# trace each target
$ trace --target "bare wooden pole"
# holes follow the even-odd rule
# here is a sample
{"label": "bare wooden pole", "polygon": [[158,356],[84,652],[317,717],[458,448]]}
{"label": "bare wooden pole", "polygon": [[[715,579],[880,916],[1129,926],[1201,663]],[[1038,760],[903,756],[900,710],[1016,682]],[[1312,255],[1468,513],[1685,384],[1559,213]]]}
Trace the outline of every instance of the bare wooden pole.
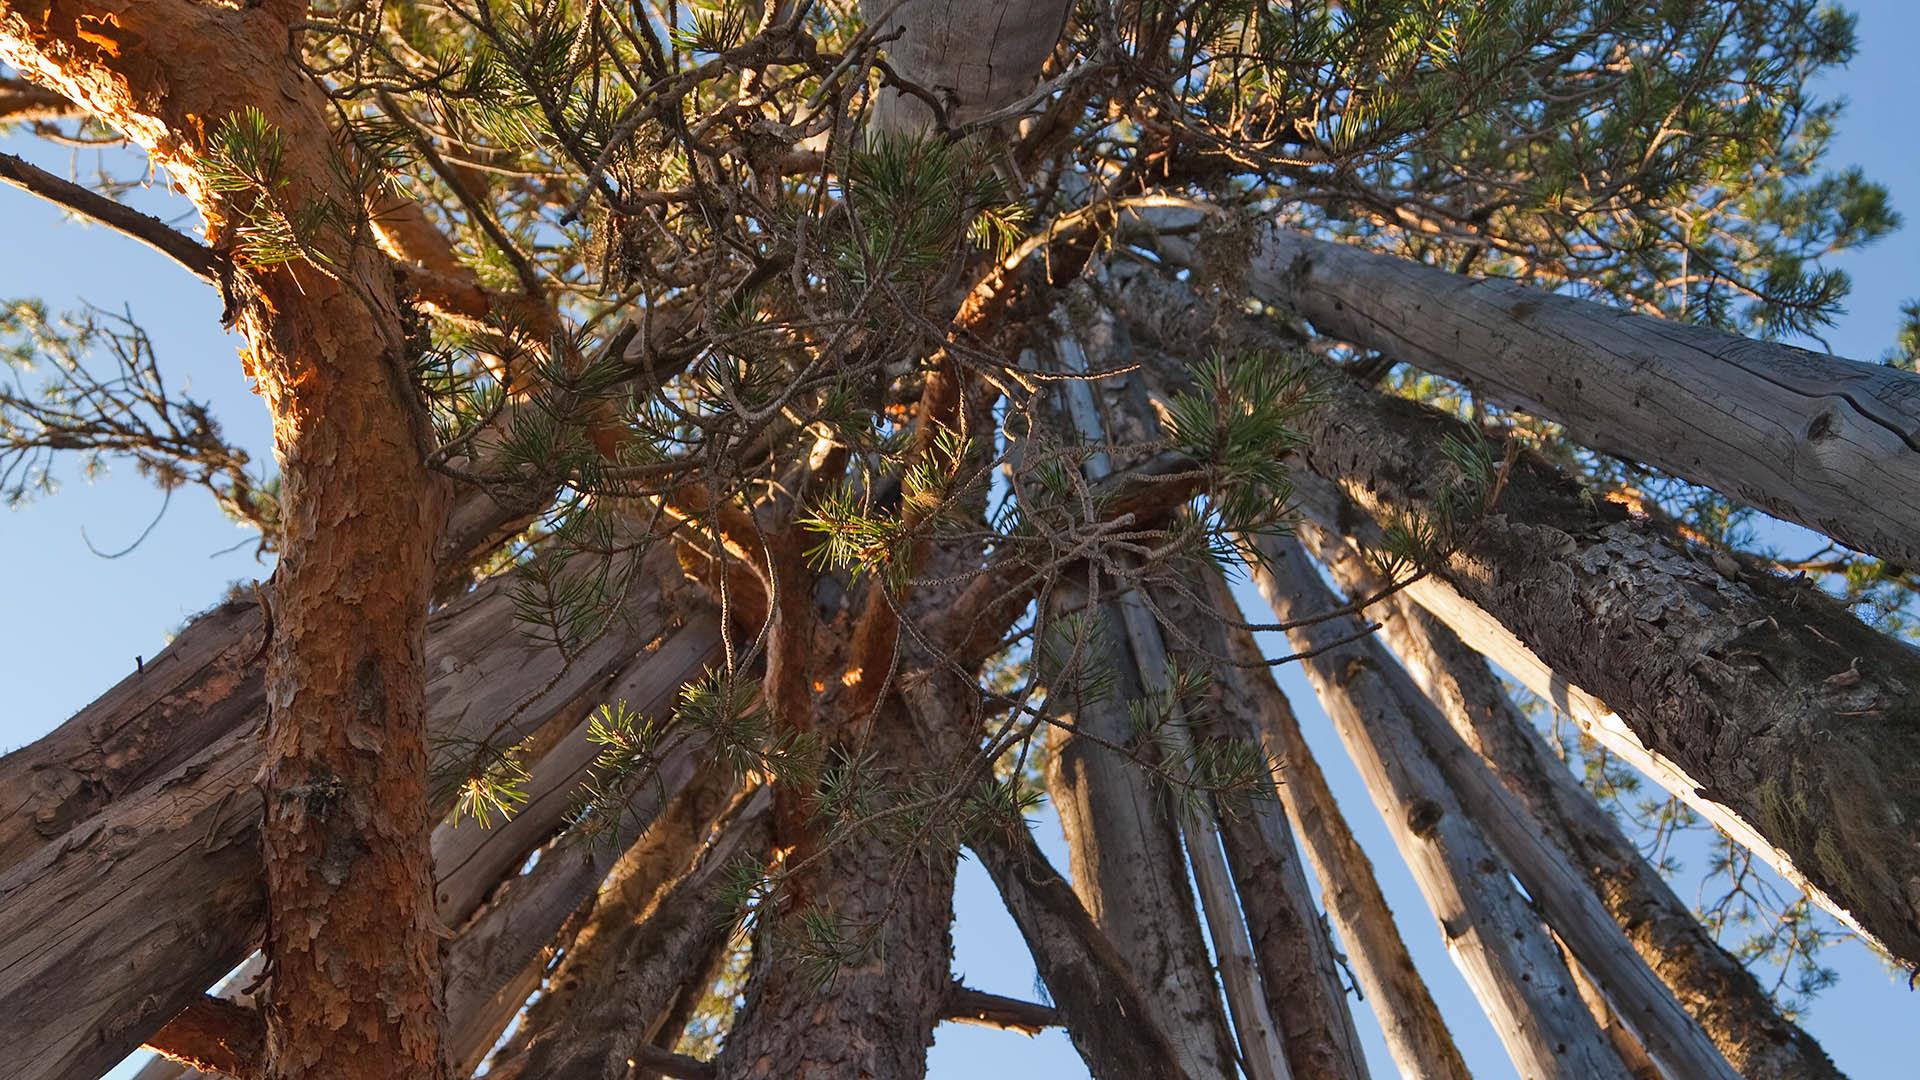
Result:
{"label": "bare wooden pole", "polygon": [[[1445,934],[1450,952],[1523,1076],[1627,1080],[1626,1069],[1581,1002],[1552,937],[1512,883],[1506,866],[1487,844],[1420,743],[1406,714],[1418,697],[1381,647],[1368,636],[1344,642],[1361,628],[1351,616],[1310,621],[1287,632],[1296,650],[1315,652],[1301,663],[1380,807],[1399,848]],[[1254,579],[1278,617],[1287,623],[1308,620],[1340,607],[1295,541],[1263,537]]]}

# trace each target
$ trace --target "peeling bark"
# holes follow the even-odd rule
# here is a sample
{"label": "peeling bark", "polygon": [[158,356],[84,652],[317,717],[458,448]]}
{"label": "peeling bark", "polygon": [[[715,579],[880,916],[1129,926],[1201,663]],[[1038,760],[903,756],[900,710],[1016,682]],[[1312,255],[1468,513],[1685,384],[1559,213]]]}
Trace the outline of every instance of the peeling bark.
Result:
{"label": "peeling bark", "polygon": [[[283,514],[266,682],[269,707],[263,781],[267,816],[262,834],[270,919],[266,945],[273,982],[266,1004],[269,1071],[274,1077],[434,1077],[443,1075],[439,973],[426,809],[425,615],[447,491],[425,465],[431,436],[408,376],[404,321],[389,262],[372,244],[329,236],[326,269],[308,261],[269,267],[238,260],[229,299],[249,347],[245,363],[270,407],[283,483]],[[0,58],[118,127],[172,174],[202,213],[214,248],[232,251],[239,233],[230,227],[257,197],[338,207],[357,216],[364,197],[343,182],[323,92],[286,55],[293,9],[278,4],[232,10],[181,3],[107,0],[77,10],[62,6],[0,11]],[[198,164],[220,122],[254,108],[281,134],[284,171],[272,193],[223,193],[203,181]]]}
{"label": "peeling bark", "polygon": [[[1629,1080],[1625,1068],[1583,1004],[1551,935],[1512,883],[1507,866],[1490,849],[1415,736],[1406,711],[1426,705],[1378,643],[1369,637],[1340,644],[1360,628],[1351,616],[1321,619],[1287,632],[1297,650],[1320,650],[1301,662],[1359,769],[1444,935],[1449,950],[1523,1077]],[[1341,606],[1315,574],[1297,543],[1262,540],[1262,559],[1254,568],[1254,580],[1280,620],[1292,622],[1317,616]]]}
{"label": "peeling bark", "polygon": [[[1459,734],[1489,765],[1547,840],[1570,856],[1645,962],[1660,976],[1740,1075],[1751,1080],[1837,1078],[1841,1075],[1817,1042],[1783,1015],[1752,974],[1715,940],[1607,812],[1567,769],[1508,696],[1485,661],[1440,622],[1401,592],[1389,596],[1368,609],[1368,615],[1382,623],[1381,635],[1428,697],[1438,704]],[[1345,591],[1354,596],[1376,595],[1382,586],[1347,543],[1310,526],[1301,535]]]}

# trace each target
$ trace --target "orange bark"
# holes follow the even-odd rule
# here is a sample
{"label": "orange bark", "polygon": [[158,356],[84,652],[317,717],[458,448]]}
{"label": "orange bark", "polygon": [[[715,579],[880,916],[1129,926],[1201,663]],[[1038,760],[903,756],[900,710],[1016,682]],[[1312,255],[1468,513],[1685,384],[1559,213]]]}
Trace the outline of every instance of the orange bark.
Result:
{"label": "orange bark", "polygon": [[447,493],[424,465],[429,430],[413,396],[393,270],[366,231],[315,236],[318,258],[268,266],[250,263],[233,227],[258,195],[215,191],[200,166],[223,119],[255,107],[280,135],[284,184],[273,196],[289,211],[321,201],[359,214],[365,198],[343,182],[323,94],[289,55],[289,25],[305,7],[285,0],[240,9],[168,0],[0,2],[0,60],[107,120],[144,147],[202,211],[211,245],[236,256],[231,301],[248,346],[242,359],[271,410],[286,507],[267,673],[269,724],[261,782],[266,800],[264,839],[270,908],[267,1070],[272,1078],[444,1076],[426,808],[423,686],[425,613]]}

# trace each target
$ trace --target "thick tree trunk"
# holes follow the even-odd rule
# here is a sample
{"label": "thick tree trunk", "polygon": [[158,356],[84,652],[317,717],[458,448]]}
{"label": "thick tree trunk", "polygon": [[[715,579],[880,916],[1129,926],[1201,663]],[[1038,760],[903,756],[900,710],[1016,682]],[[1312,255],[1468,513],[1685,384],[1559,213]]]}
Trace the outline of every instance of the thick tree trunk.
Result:
{"label": "thick tree trunk", "polygon": [[[1406,1080],[1466,1080],[1470,1075],[1433,998],[1408,953],[1369,860],[1353,836],[1280,688],[1257,667],[1246,667],[1262,677],[1249,677],[1241,684],[1253,697],[1263,749],[1281,764],[1280,800],[1322,884],[1326,913],[1345,948],[1347,962],[1381,1026],[1391,1057]],[[1227,626],[1228,656],[1237,665],[1258,665],[1262,654],[1249,631]]]}
{"label": "thick tree trunk", "polygon": [[1096,1080],[1179,1080],[1186,1076],[1175,1049],[1125,961],[1096,925],[1071,887],[1048,862],[1025,827],[977,839],[972,847],[993,880],[1023,937],[1074,1044]]}
{"label": "thick tree trunk", "polygon": [[[1719,944],[1624,833],[1616,821],[1572,775],[1506,693],[1483,658],[1401,591],[1368,608],[1367,616],[1382,622],[1381,636],[1462,738],[1483,758],[1548,840],[1570,856],[1641,956],[1712,1039],[1733,1069],[1749,1080],[1839,1077],[1839,1072],[1817,1042],[1783,1016],[1752,974]],[[1377,595],[1383,586],[1348,544],[1317,528],[1305,527],[1302,537],[1349,595]]]}
{"label": "thick tree trunk", "polygon": [[[1274,227],[1260,228],[1245,284],[1260,299],[1297,311],[1324,333],[1465,382],[1496,401],[1558,420],[1583,445],[1653,465],[1902,565],[1920,565],[1920,377],[1905,372],[1641,315],[1500,280],[1471,278]],[[1168,240],[1178,259],[1195,257],[1190,244]]]}
{"label": "thick tree trunk", "polygon": [[[887,16],[873,28],[892,37],[885,48],[891,65],[939,104],[949,126],[976,122],[1028,93],[1064,30],[1073,5],[1069,0],[982,0],[960,5],[941,0],[861,0],[862,15],[872,21]],[[869,122],[870,131],[907,135],[934,128],[936,118],[931,104],[924,97],[890,86],[877,95]]]}
{"label": "thick tree trunk", "polygon": [[[1504,625],[1563,682],[1549,699],[1565,699],[1567,683],[1590,692],[1613,707],[1636,740],[1671,767],[1658,781],[1674,783],[1674,770],[1691,779],[1680,788],[1739,817],[1772,848],[1774,863],[1803,876],[1826,900],[1908,965],[1920,963],[1920,703],[1920,653],[1866,627],[1820,591],[1755,570],[1722,569],[1659,526],[1575,490],[1549,467],[1523,455],[1513,466],[1492,517],[1471,527],[1430,584],[1413,587],[1424,607],[1442,584]],[[1314,472],[1331,479],[1369,515],[1432,515],[1437,484],[1430,451],[1446,437],[1477,439],[1476,433],[1427,409],[1345,385],[1333,385],[1327,403],[1302,420],[1310,441],[1303,459]],[[1327,508],[1337,531],[1377,545],[1377,526]]]}
{"label": "thick tree trunk", "polygon": [[[1628,1078],[1623,1065],[1580,1001],[1558,947],[1456,799],[1419,742],[1407,711],[1425,704],[1376,641],[1368,638],[1340,643],[1360,628],[1351,616],[1311,622],[1287,632],[1297,650],[1320,650],[1301,662],[1374,797],[1446,938],[1448,947],[1524,1078]],[[1280,620],[1291,622],[1313,618],[1339,607],[1296,542],[1264,546],[1254,578]]]}
{"label": "thick tree trunk", "polygon": [[[404,321],[389,260],[363,240],[326,236],[324,260],[253,267],[240,252],[230,293],[249,348],[247,364],[274,416],[276,454],[283,479],[282,524],[266,678],[269,710],[263,777],[267,816],[262,833],[270,921],[266,943],[272,982],[267,998],[269,1074],[277,1077],[435,1077],[443,1074],[441,993],[426,809],[425,615],[447,492],[426,468],[431,435],[410,381]],[[75,8],[8,9],[0,15],[0,58],[120,128],[172,174],[203,213],[215,248],[231,250],[254,200],[334,207],[358,220],[364,195],[344,182],[322,90],[288,57],[289,7],[209,8],[185,3],[106,1]],[[274,129],[283,149],[271,191],[222,193],[202,179],[199,164],[221,122],[250,108]]]}
{"label": "thick tree trunk", "polygon": [[[949,982],[951,905],[956,854],[931,838],[910,839],[883,828],[868,835],[835,838],[794,849],[803,861],[781,878],[786,901],[799,898],[801,906],[763,914],[747,996],[718,1064],[722,1078],[790,1077],[794,1080],[835,1080],[842,1077],[908,1077],[921,1075]],[[892,785],[902,783],[917,770],[928,768],[956,749],[955,732],[918,729],[897,696],[880,701],[867,746]],[[852,946],[851,954],[824,958],[835,965],[830,983],[823,983],[806,950],[828,944],[803,941],[802,915],[810,912],[835,924],[835,936]],[[857,717],[836,718],[820,725],[830,744],[852,737],[855,723],[864,726],[870,715],[863,709]]]}
{"label": "thick tree trunk", "polygon": [[[1537,819],[1498,783],[1484,762],[1447,720],[1466,727],[1465,718],[1447,715],[1396,676],[1396,688],[1412,698],[1403,713],[1411,729],[1474,824],[1508,864],[1554,932],[1604,990],[1607,1000],[1623,1015],[1646,1048],[1675,1076],[1738,1080],[1712,1042],[1643,960],[1632,951],[1622,929],[1603,905],[1585,875],[1574,869],[1565,850],[1554,845]],[[1358,566],[1343,568],[1351,575],[1358,571],[1367,585],[1378,585]],[[1309,545],[1315,538],[1312,527],[1303,526]]]}
{"label": "thick tree trunk", "polygon": [[[252,782],[262,762],[258,729],[248,724],[147,788],[115,804],[0,877],[0,912],[7,924],[29,928],[0,942],[0,1052],[25,1077],[104,1071],[245,956],[256,943],[263,916],[258,848],[259,806]],[[608,634],[568,665],[556,652],[529,644],[514,629],[506,589],[492,584],[436,618],[435,676],[429,694],[442,737],[459,747],[490,738],[508,746],[558,717],[571,724],[591,705],[621,663],[646,644],[672,616],[671,604],[650,587],[637,588],[625,631]],[[475,903],[500,876],[490,868],[516,865],[546,835],[529,827],[542,816],[550,833],[568,807],[565,799],[546,799],[512,833],[466,829],[509,848],[472,852],[460,860],[466,871],[443,882],[447,895]],[[691,669],[684,658],[718,648],[712,624],[697,619],[639,662],[661,679],[651,691],[669,701]],[[441,919],[457,927],[472,909],[443,907]]]}

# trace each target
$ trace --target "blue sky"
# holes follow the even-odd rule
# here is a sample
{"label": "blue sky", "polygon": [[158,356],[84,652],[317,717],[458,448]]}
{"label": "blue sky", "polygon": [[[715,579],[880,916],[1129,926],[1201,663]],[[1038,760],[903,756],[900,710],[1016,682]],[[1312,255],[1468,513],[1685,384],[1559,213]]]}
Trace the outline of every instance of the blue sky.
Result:
{"label": "blue sky", "polygon": [[[88,482],[70,473],[60,494],[0,517],[0,564],[11,568],[0,626],[0,749],[10,749],[43,734],[157,652],[170,634],[234,582],[266,577],[270,568],[253,561],[245,537],[198,491],[182,490],[143,545],[112,561],[89,553],[81,534],[102,551],[117,551],[137,538],[161,507],[161,496],[129,468]],[[0,211],[10,255],[0,262],[0,298],[40,296],[55,310],[85,301],[116,310],[126,304],[152,335],[170,377],[210,403],[232,437],[266,462],[270,443],[265,409],[247,389],[212,291],[164,258],[101,229],[62,220],[54,209],[12,189],[0,189]],[[1892,189],[1894,204],[1913,224],[1883,243],[1837,261],[1855,280],[1848,313],[1826,338],[1840,354],[1873,360],[1891,343],[1902,299],[1920,296],[1920,142],[1911,119],[1916,82],[1910,53],[1920,37],[1920,5],[1910,0],[1867,0],[1847,5],[1860,13],[1860,52],[1852,66],[1825,81],[1822,92],[1851,99],[1830,164],[1857,164]],[[1296,670],[1279,673],[1356,831],[1375,862],[1405,935],[1476,1075],[1489,1079],[1514,1072],[1440,944],[1439,935],[1349,762]],[[1804,1022],[1847,1074],[1860,1080],[1910,1077],[1916,998],[1864,948],[1847,943],[1827,953],[1842,982],[1816,1000]],[[983,872],[967,863],[958,884],[955,970],[980,989],[1022,996],[1035,995],[1033,966]],[[937,1035],[931,1075],[942,1080],[987,1076],[1084,1077],[1085,1070],[1064,1037],[1054,1032],[1032,1040],[1013,1034],[948,1024]],[[60,173],[89,173],[96,159],[13,138],[5,147]],[[1363,1005],[1356,1011],[1377,1077],[1395,1076],[1372,1019]],[[132,192],[130,201],[162,216],[182,214],[181,205],[157,191]],[[1052,818],[1041,821],[1041,837],[1064,870],[1066,860]]]}

